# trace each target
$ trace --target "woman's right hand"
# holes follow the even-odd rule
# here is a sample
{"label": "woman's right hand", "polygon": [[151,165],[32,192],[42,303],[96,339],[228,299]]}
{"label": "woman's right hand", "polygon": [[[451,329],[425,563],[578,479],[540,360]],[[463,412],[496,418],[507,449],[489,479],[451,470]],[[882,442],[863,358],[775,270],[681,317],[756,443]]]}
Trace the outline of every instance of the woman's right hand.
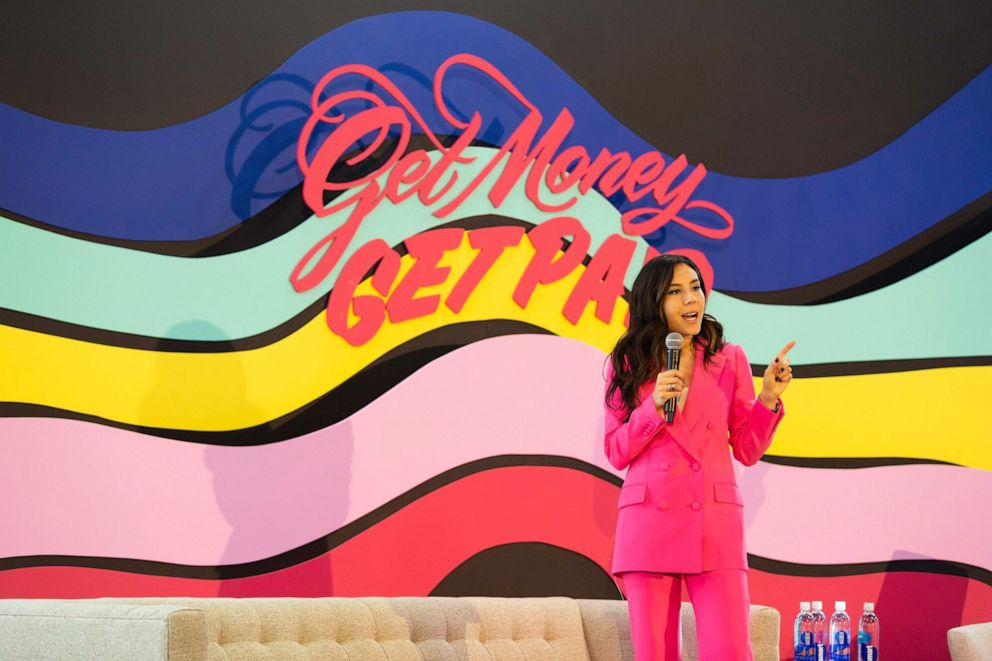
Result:
{"label": "woman's right hand", "polygon": [[661,412],[666,401],[673,398],[677,399],[681,394],[684,387],[684,379],[681,373],[677,370],[668,370],[659,373],[656,379],[656,383],[653,392],[653,397],[656,408]]}

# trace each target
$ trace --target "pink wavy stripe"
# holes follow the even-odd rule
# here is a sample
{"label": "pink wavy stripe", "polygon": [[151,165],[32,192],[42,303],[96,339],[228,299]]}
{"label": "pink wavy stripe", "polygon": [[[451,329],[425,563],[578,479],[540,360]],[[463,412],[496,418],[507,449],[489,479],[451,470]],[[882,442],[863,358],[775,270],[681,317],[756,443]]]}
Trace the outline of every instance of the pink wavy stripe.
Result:
{"label": "pink wavy stripe", "polygon": [[[82,422],[48,419],[0,419],[0,530],[0,557],[53,554],[135,558],[195,565],[233,564],[267,558],[333,532],[442,471],[479,459],[500,454],[543,454],[575,457],[616,474],[602,454],[601,374],[604,356],[595,348],[564,338],[545,336],[510,336],[474,343],[432,362],[347,420],[313,434],[266,446],[229,448],[172,441]],[[739,473],[745,499],[749,551],[766,557],[804,563],[872,562],[904,557],[938,558],[992,568],[992,526],[975,524],[975,503],[992,502],[992,473],[950,466],[906,466],[851,470],[804,469],[760,463]]]}
{"label": "pink wavy stripe", "polygon": [[898,559],[934,559],[953,560],[992,570],[992,518],[987,507],[992,501],[992,472],[947,465],[907,465],[844,470],[792,468],[760,462],[738,474],[745,498],[746,538],[749,552],[768,558],[811,564],[859,563]]}
{"label": "pink wavy stripe", "polygon": [[45,554],[126,557],[199,565],[240,563],[269,557],[328,534],[447,469],[492,455],[541,453],[569,456],[606,465],[598,446],[603,353],[585,343],[553,336],[528,335],[494,338],[468,345],[428,364],[347,420],[305,436],[265,446],[247,447],[207,446],[158,438],[79,421],[15,418],[0,420],[0,557]]}

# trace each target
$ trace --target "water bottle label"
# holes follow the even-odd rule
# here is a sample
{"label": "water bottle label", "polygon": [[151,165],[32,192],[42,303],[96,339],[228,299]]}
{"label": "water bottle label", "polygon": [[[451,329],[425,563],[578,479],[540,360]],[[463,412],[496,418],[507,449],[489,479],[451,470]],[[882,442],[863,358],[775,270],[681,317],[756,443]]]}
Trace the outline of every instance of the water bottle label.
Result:
{"label": "water bottle label", "polygon": [[834,636],[834,640],[831,646],[831,661],[848,661],[850,658],[850,642],[848,632],[842,631],[837,631]]}
{"label": "water bottle label", "polygon": [[879,657],[878,654],[878,650],[876,646],[865,644],[861,644],[859,654],[861,661],[878,661]]}
{"label": "water bottle label", "polygon": [[823,643],[816,643],[815,648],[815,661],[827,661],[826,650],[826,645]]}
{"label": "water bottle label", "polygon": [[815,646],[812,632],[800,632],[799,642],[796,647],[795,653],[797,661],[801,660],[808,661],[814,661],[815,657]]}

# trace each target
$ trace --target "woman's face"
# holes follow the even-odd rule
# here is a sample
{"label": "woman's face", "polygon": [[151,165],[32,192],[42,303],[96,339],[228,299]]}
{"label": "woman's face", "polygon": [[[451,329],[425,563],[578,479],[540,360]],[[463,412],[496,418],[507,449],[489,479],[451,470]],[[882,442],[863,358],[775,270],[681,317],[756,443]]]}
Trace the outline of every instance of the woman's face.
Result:
{"label": "woman's face", "polygon": [[705,295],[700,281],[696,271],[686,264],[679,263],[675,267],[670,285],[662,297],[662,310],[670,332],[677,332],[685,336],[694,336],[700,332],[705,305]]}

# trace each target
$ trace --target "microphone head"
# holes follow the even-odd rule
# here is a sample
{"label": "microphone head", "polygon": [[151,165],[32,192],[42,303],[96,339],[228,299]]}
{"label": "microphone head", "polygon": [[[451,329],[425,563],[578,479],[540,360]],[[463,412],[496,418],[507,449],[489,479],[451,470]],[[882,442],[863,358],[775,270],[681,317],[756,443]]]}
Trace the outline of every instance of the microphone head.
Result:
{"label": "microphone head", "polygon": [[676,332],[672,332],[666,336],[665,344],[667,349],[672,350],[681,350],[683,343],[682,335]]}

